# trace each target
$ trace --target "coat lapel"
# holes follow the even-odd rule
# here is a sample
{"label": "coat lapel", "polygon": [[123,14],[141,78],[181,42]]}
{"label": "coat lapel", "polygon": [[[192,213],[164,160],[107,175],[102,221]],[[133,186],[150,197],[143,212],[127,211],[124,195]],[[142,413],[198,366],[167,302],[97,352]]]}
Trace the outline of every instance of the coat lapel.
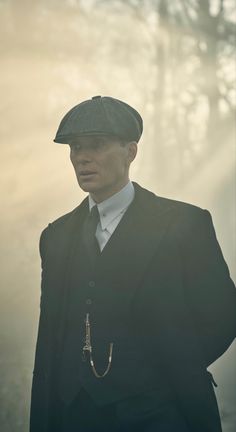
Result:
{"label": "coat lapel", "polygon": [[161,242],[173,217],[172,206],[166,200],[163,206],[162,200],[153,194],[134,183],[135,189],[135,197],[104,249],[98,262],[97,271],[101,280],[104,276],[104,282],[120,289],[124,290],[124,294],[131,299],[140,282],[141,282],[146,270],[154,255],[156,255],[160,249]]}

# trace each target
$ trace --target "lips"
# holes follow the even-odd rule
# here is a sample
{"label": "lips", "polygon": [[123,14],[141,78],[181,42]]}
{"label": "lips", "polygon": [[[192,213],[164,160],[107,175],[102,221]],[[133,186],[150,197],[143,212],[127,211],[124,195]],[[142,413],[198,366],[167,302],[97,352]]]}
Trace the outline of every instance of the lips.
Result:
{"label": "lips", "polygon": [[96,172],[90,171],[86,171],[88,170],[79,172],[79,176],[88,176],[96,174]]}

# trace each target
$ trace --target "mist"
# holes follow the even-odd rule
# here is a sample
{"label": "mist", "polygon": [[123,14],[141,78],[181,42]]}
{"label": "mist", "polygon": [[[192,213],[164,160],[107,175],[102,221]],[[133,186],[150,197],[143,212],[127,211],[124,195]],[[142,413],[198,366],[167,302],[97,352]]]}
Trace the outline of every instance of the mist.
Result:
{"label": "mist", "polygon": [[[140,1],[20,0],[0,0],[1,72],[1,121],[0,125],[1,147],[1,225],[0,346],[1,350],[0,401],[0,423],[2,432],[24,432],[28,430],[31,383],[39,312],[40,286],[40,259],[38,249],[39,235],[48,223],[77,206],[86,195],[79,189],[69,158],[68,146],[53,143],[55,133],[62,116],[74,105],[95,95],[111,96],[126,101],[140,112],[144,120],[144,133],[139,145],[138,156],[132,167],[131,178],[158,195],[189,202],[211,211],[218,239],[233,279],[236,280],[236,253],[235,218],[236,214],[235,121],[236,89],[235,38],[236,7],[233,1],[176,1],[148,0]],[[236,425],[236,349],[234,343],[224,356],[210,367],[218,386],[216,392],[220,409],[224,432],[234,432]]]}

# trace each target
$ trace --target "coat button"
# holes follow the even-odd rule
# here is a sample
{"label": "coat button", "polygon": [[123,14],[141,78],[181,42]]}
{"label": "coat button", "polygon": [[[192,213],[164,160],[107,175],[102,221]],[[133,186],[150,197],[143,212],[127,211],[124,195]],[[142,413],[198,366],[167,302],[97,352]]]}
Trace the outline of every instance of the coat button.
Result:
{"label": "coat button", "polygon": [[95,281],[91,280],[90,280],[88,284],[90,288],[91,286],[91,288],[95,287]]}
{"label": "coat button", "polygon": [[91,299],[87,299],[86,302],[86,304],[92,304],[92,300]]}

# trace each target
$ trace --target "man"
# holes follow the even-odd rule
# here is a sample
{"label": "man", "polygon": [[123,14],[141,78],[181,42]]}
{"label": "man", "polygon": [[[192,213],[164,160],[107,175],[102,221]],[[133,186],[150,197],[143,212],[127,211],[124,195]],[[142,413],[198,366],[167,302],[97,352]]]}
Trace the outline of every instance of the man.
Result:
{"label": "man", "polygon": [[50,224],[42,233],[40,244],[42,263],[42,286],[41,311],[33,381],[31,411],[31,432],[123,432],[127,431],[154,432],[221,432],[221,426],[212,384],[213,378],[205,369],[225,351],[234,339],[236,331],[236,292],[216,238],[210,215],[207,211],[191,205],[159,197],[129,180],[129,168],[136,155],[138,142],[143,131],[142,120],[138,112],[126,103],[110,97],[96,96],[72,108],[62,120],[54,142],[69,144],[71,161],[80,187],[90,195],[74,210]]}

